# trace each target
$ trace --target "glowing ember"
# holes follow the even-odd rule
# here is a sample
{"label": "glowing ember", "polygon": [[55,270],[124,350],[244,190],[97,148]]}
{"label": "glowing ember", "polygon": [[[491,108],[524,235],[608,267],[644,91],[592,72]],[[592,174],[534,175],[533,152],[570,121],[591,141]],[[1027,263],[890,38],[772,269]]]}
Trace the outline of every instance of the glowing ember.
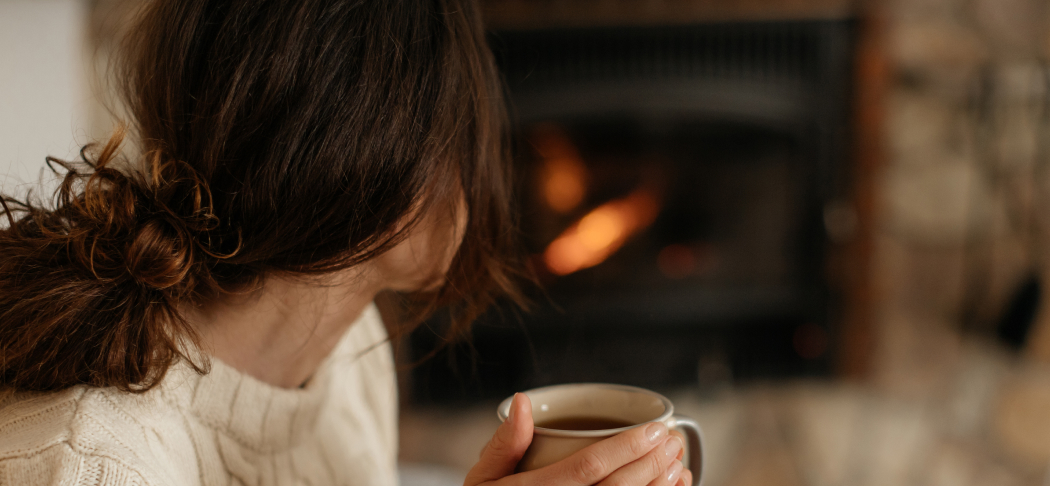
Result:
{"label": "glowing ember", "polygon": [[551,272],[557,275],[565,275],[597,265],[605,260],[614,253],[633,235],[651,224],[659,211],[658,198],[649,189],[639,189],[624,198],[608,202],[593,210],[571,226],[550,244],[543,255],[545,264]]}
{"label": "glowing ember", "polygon": [[669,278],[676,279],[686,278],[696,270],[697,264],[697,260],[696,256],[691,248],[685,245],[679,244],[671,244],[662,249],[657,256],[657,264],[660,271]]}
{"label": "glowing ember", "polygon": [[572,211],[583,201],[586,193],[587,172],[579,152],[565,133],[556,127],[547,125],[534,128],[529,137],[542,161],[540,172],[540,187],[544,201],[553,210],[563,214]]}

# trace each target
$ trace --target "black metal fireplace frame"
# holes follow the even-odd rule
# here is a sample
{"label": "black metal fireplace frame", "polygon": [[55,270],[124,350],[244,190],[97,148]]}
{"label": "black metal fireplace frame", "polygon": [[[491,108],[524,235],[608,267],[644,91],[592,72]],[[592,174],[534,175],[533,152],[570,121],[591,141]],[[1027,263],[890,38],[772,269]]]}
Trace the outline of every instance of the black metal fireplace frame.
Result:
{"label": "black metal fireplace frame", "polygon": [[[810,163],[810,179],[803,196],[804,229],[798,257],[805,271],[792,287],[770,289],[709,289],[688,297],[666,296],[667,301],[689,302],[692,325],[683,325],[682,313],[662,315],[652,310],[673,308],[653,301],[644,310],[628,300],[582,301],[567,309],[540,298],[538,309],[516,320],[499,311],[477,323],[473,344],[455,349],[414,370],[412,381],[413,400],[420,402],[501,396],[514,390],[553,382],[600,379],[660,387],[693,380],[741,379],[828,373],[835,356],[835,348],[812,360],[793,355],[791,345],[802,325],[816,326],[834,339],[842,301],[827,281],[825,264],[831,243],[825,224],[829,209],[847,207],[850,170],[847,153],[855,21],[843,20],[720,23],[671,26],[579,28],[492,32],[490,41],[508,86],[515,122],[523,126],[535,121],[624,116],[658,119],[688,119],[750,126],[795,137]],[[664,365],[652,371],[604,356],[578,343],[599,343],[615,356],[635,351],[664,354]],[[437,344],[433,330],[423,329],[411,338],[417,357]],[[553,355],[577,357],[575,362],[551,358],[550,342],[575,342],[575,349],[560,349]],[[592,367],[578,365],[589,360],[597,363]]]}

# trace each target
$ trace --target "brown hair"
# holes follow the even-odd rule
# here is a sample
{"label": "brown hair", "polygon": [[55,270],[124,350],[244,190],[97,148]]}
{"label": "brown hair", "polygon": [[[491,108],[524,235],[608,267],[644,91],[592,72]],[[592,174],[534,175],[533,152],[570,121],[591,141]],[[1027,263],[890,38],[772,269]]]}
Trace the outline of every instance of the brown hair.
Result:
{"label": "brown hair", "polygon": [[397,224],[430,208],[452,211],[461,191],[469,210],[466,235],[441,291],[414,299],[420,317],[441,306],[449,306],[457,334],[501,294],[521,298],[516,282],[521,267],[510,205],[504,110],[498,77],[485,42],[476,6],[469,0],[155,0],[147,5],[127,40],[121,80],[143,155],[127,161],[117,157],[123,134],[120,130],[104,147],[85,150],[77,163],[47,159],[65,174],[51,205],[0,197],[9,227],[0,230],[0,378],[3,386],[26,390],[56,390],[79,384],[141,391],[156,385],[171,365],[196,344],[196,334],[179,313],[179,308],[257,286],[266,275],[317,275],[348,268],[375,257],[403,239],[411,227]]}

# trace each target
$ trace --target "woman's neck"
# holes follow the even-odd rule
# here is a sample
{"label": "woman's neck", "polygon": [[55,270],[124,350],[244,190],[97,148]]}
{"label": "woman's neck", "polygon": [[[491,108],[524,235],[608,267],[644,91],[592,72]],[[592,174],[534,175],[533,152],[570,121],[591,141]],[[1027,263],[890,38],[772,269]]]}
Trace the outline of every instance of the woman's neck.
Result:
{"label": "woman's neck", "polygon": [[368,279],[354,278],[351,282],[330,280],[320,283],[268,278],[262,287],[248,295],[231,298],[187,312],[187,317],[199,332],[203,349],[214,357],[233,367],[266,383],[285,388],[295,388],[304,384],[332,351],[346,330],[357,318],[378,292],[378,286],[369,284]]}

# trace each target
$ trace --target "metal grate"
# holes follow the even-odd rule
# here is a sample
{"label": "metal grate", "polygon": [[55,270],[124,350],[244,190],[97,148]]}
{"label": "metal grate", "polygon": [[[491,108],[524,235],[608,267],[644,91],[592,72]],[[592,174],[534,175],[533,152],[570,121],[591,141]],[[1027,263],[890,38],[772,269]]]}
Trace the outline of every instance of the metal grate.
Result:
{"label": "metal grate", "polygon": [[743,80],[767,83],[799,82],[816,84],[821,82],[827,46],[839,43],[837,38],[847,34],[840,21],[814,22],[723,24],[658,27],[604,28],[496,32],[490,40],[512,91],[529,91],[576,84],[587,84],[612,80],[642,82],[699,79]]}

